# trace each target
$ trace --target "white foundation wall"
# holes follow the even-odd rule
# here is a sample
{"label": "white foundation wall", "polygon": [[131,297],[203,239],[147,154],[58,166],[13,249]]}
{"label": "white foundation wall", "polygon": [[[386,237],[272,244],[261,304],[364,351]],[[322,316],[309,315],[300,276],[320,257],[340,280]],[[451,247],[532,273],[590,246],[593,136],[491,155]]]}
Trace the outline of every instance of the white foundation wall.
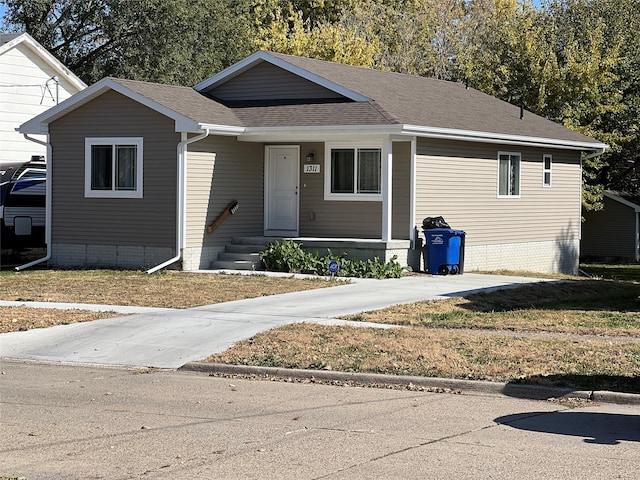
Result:
{"label": "white foundation wall", "polygon": [[565,240],[561,241],[550,241],[504,244],[467,246],[465,250],[465,257],[464,270],[468,272],[476,270],[483,271],[504,270],[527,271],[532,272],[577,274],[579,267],[579,240]]}
{"label": "white foundation wall", "polygon": [[210,269],[213,261],[217,260],[219,253],[224,252],[225,247],[189,247],[183,249],[182,269],[185,271],[191,271],[203,269]]}

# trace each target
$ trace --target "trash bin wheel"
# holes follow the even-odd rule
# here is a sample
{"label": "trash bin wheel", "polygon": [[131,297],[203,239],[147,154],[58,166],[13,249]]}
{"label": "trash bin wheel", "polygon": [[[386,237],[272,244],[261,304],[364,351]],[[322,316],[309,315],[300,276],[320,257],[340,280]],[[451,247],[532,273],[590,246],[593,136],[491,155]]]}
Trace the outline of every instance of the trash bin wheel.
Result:
{"label": "trash bin wheel", "polygon": [[456,265],[452,265],[450,271],[452,275],[458,274],[459,272],[458,266]]}
{"label": "trash bin wheel", "polygon": [[438,274],[443,275],[447,275],[449,272],[449,267],[446,265],[440,265],[438,269]]}

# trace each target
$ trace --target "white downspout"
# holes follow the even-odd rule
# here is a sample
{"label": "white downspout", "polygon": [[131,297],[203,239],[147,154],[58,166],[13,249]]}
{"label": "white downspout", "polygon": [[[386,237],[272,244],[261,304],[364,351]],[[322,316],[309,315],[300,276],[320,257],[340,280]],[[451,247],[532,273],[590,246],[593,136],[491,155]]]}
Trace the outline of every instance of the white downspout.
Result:
{"label": "white downspout", "polygon": [[176,255],[172,258],[146,271],[146,273],[151,274],[164,268],[178,261],[182,258],[182,252],[186,239],[186,185],[187,181],[186,177],[187,169],[187,145],[203,139],[209,136],[210,129],[206,128],[203,133],[189,139],[187,137],[187,133],[183,132],[181,141],[177,147],[177,169],[178,169],[176,217]]}
{"label": "white downspout", "polygon": [[45,234],[46,256],[15,268],[16,271],[21,271],[41,263],[47,262],[51,257],[51,224],[52,204],[51,200],[52,184],[51,166],[52,162],[52,148],[49,142],[49,135],[47,135],[47,141],[45,142],[28,136],[28,134],[23,134],[24,138],[28,140],[46,147],[46,180],[45,203]]}

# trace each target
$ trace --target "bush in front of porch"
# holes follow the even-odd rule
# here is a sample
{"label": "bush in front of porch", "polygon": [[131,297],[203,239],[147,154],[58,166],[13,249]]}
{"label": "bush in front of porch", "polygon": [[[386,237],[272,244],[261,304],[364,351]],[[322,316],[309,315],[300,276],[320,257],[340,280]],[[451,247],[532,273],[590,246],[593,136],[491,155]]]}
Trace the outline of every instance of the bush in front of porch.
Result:
{"label": "bush in front of porch", "polygon": [[338,262],[339,269],[336,275],[343,277],[374,278],[380,279],[401,277],[404,271],[408,271],[411,267],[403,267],[396,260],[396,256],[386,263],[376,257],[374,259],[362,260],[355,258],[347,258],[346,254],[336,255],[329,250],[328,255],[320,256],[317,251],[313,254],[304,250],[299,243],[291,240],[270,242],[260,254],[267,270],[281,272],[329,275],[329,262],[334,261]]}

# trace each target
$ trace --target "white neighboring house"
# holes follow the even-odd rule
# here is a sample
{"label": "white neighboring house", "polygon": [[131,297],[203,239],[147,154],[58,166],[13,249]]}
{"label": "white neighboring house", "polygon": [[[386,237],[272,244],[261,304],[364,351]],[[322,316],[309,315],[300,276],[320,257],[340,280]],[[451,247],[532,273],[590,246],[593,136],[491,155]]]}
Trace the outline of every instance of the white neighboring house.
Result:
{"label": "white neighboring house", "polygon": [[[28,140],[15,130],[20,125],[78,92],[86,88],[86,84],[75,75],[27,33],[17,34],[0,34],[0,168],[5,165],[28,162],[33,155],[46,155],[45,147]],[[46,136],[33,135],[33,137],[44,141]]]}

